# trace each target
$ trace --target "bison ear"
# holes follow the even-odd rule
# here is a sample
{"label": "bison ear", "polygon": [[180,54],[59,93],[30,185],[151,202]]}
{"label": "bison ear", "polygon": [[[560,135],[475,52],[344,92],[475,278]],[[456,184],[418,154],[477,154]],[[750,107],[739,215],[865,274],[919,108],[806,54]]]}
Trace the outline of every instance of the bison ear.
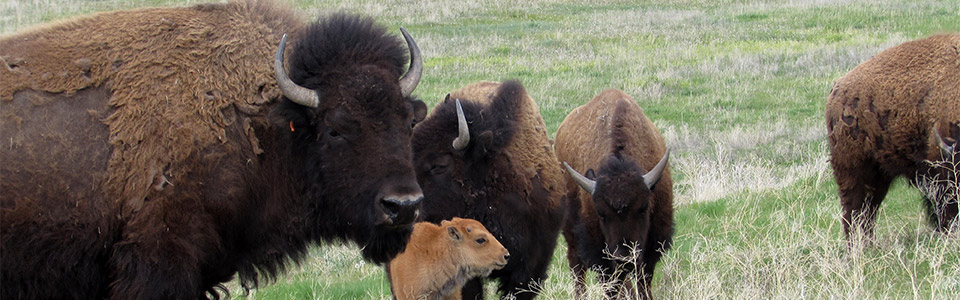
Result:
{"label": "bison ear", "polygon": [[451,239],[455,242],[460,242],[462,241],[462,237],[460,231],[454,226],[449,226],[451,227],[447,227],[448,234],[450,235]]}
{"label": "bison ear", "polygon": [[483,151],[483,154],[486,155],[493,147],[493,139],[494,133],[491,131],[485,131],[478,135],[475,145],[479,146]]}
{"label": "bison ear", "polygon": [[414,124],[418,123],[424,120],[426,116],[427,112],[427,108],[424,102],[419,100],[413,100],[412,103],[414,111]]}
{"label": "bison ear", "polygon": [[586,171],[584,175],[587,179],[594,180],[594,181],[596,180],[596,176],[594,170],[591,168]]}
{"label": "bison ear", "polygon": [[[954,151],[954,146],[949,144],[945,142],[935,125],[933,128],[933,133],[938,144],[940,149],[941,157],[944,159],[951,157]],[[954,143],[955,146],[958,143]]]}

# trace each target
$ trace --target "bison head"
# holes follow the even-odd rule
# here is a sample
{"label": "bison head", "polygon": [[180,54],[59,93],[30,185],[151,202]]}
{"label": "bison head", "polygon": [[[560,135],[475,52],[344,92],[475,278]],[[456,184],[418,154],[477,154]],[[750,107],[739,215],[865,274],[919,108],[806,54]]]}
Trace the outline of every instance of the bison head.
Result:
{"label": "bison head", "polygon": [[621,268],[631,269],[637,266],[636,262],[643,258],[640,252],[645,245],[651,217],[651,204],[653,200],[653,190],[666,166],[669,154],[669,149],[654,168],[647,173],[633,159],[614,153],[606,155],[595,173],[593,169],[589,169],[584,176],[577,172],[565,162],[563,163],[568,173],[584,190],[591,194],[596,214],[606,245],[604,251],[613,259],[622,263]]}
{"label": "bison head", "polygon": [[[500,155],[514,134],[515,123],[513,115],[518,104],[526,95],[522,86],[516,81],[507,81],[500,85],[491,99],[477,99],[472,96],[467,99],[455,99],[447,95],[446,99],[437,105],[429,117],[416,126],[413,141],[415,169],[427,199],[433,199],[424,204],[425,220],[435,222],[469,211],[469,207],[486,207],[486,201],[498,201],[503,188],[490,183],[511,175],[510,165]],[[498,229],[491,228],[495,233]]]}
{"label": "bison head", "polygon": [[924,176],[918,176],[918,186],[926,193],[926,204],[930,215],[929,221],[939,230],[951,230],[951,222],[960,229],[960,224],[954,221],[958,215],[958,208],[960,200],[960,162],[960,124],[952,124],[944,136],[934,125],[932,133],[936,150],[931,151],[931,159],[925,162],[929,167]]}
{"label": "bison head", "polygon": [[376,25],[371,19],[357,16],[335,15],[311,26],[297,41],[289,61],[290,73],[288,78],[284,65],[285,35],[278,48],[274,64],[277,82],[286,100],[281,102],[276,124],[288,130],[293,140],[293,155],[300,158],[298,162],[305,188],[302,192],[310,203],[310,216],[317,240],[337,239],[354,241],[362,247],[364,257],[378,263],[386,262],[403,249],[419,211],[422,193],[412,169],[410,139],[413,124],[425,116],[426,108],[423,102],[410,97],[418,83],[422,68],[418,47],[407,32],[401,29],[410,53],[410,69],[401,76],[406,57],[399,40],[386,34],[386,29]]}

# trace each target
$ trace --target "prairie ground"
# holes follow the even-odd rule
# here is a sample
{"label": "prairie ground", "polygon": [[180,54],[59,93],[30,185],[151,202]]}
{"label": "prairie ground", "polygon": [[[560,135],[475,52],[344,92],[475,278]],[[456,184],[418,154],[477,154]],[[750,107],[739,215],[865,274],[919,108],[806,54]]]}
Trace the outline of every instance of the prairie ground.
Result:
{"label": "prairie ground", "polygon": [[[848,248],[839,219],[840,206],[828,158],[823,106],[834,80],[883,49],[937,33],[960,31],[960,5],[954,0],[803,0],[637,1],[507,0],[477,1],[335,0],[292,2],[308,20],[340,10],[368,14],[394,30],[402,25],[414,35],[424,54],[425,75],[416,93],[431,107],[448,92],[474,81],[519,79],[539,105],[551,136],[567,113],[606,88],[622,89],[634,98],[661,130],[672,152],[671,165],[675,183],[676,234],[673,249],[662,259],[654,278],[654,294],[660,299],[747,298],[827,298],[834,299],[887,298],[960,299],[960,236],[939,234],[927,225],[919,191],[900,180],[894,186],[881,209],[875,241],[871,246]],[[362,261],[354,245],[325,245],[311,250],[311,258],[292,268],[276,282],[246,294],[231,283],[232,296],[251,299],[299,299],[390,298],[389,286],[381,268]],[[0,33],[9,33],[37,24],[98,11],[150,6],[188,5],[199,1],[151,0],[118,1],[48,0],[14,1],[0,1]],[[573,286],[561,237],[547,281],[538,287],[545,299],[570,299]],[[590,297],[600,299],[604,285],[588,280]]]}

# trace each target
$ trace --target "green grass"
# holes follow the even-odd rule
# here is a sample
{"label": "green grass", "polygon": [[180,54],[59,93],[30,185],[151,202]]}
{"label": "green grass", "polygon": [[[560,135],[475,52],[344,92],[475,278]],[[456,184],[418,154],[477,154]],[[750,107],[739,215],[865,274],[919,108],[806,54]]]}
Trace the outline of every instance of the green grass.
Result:
{"label": "green grass", "polygon": [[[960,6],[953,0],[804,1],[706,0],[669,1],[565,0],[421,1],[377,0],[298,1],[294,2],[310,18],[341,10],[370,14],[391,28],[406,27],[418,41],[425,59],[425,75],[416,93],[431,107],[450,91],[474,81],[520,79],[539,105],[551,136],[569,111],[606,88],[618,88],[630,94],[662,131],[672,151],[671,164],[676,184],[676,235],[674,247],[661,262],[655,275],[654,294],[661,298],[960,298],[960,238],[936,233],[925,224],[918,191],[902,182],[897,183],[883,205],[873,246],[848,249],[839,220],[839,203],[828,161],[822,107],[834,80],[881,50],[903,42],[937,33],[960,31]],[[311,257],[273,284],[251,292],[247,299],[315,298],[320,299],[389,298],[389,288],[379,267],[363,263],[352,246],[328,245],[311,250]],[[0,33],[9,33],[34,24],[95,11],[157,5],[179,5],[196,1],[159,0],[113,1],[50,0],[26,2],[0,1]],[[545,299],[568,299],[572,290],[572,276],[567,270],[562,238],[543,289]],[[591,280],[591,295],[600,296],[602,286]],[[234,295],[243,293],[232,285]]]}

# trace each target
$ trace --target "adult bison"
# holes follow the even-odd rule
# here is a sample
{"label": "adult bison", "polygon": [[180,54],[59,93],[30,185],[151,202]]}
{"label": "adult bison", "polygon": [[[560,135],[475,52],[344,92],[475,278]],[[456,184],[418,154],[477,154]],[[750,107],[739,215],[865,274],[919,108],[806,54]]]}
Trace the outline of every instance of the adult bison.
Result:
{"label": "adult bison", "polygon": [[[289,10],[264,2],[234,2],[179,8],[163,8],[104,13],[34,29],[0,39],[0,110],[2,114],[0,181],[1,299],[162,299],[219,298],[223,283],[238,273],[245,289],[278,275],[290,259],[299,261],[312,243],[348,240],[362,246],[364,257],[378,263],[386,262],[404,248],[423,195],[414,177],[410,141],[412,122],[425,116],[426,106],[410,96],[422,69],[416,44],[405,34],[407,45],[368,18],[338,14],[305,25]],[[293,35],[288,76],[284,68],[282,34]],[[411,49],[411,66],[403,77],[407,48]]]}
{"label": "adult bison", "polygon": [[[425,195],[422,218],[426,221],[436,223],[454,216],[479,220],[511,252],[511,259],[503,269],[493,272],[489,277],[499,279],[499,290],[505,294],[512,294],[521,299],[533,298],[537,287],[532,285],[543,281],[555,247],[564,215],[564,196],[562,192],[562,172],[552,151],[544,123],[535,102],[529,97],[521,84],[515,81],[501,83],[487,82],[474,83],[449,94],[422,123],[417,124],[413,136],[414,164],[417,176]],[[478,299],[483,297],[481,278],[467,283],[462,291],[465,299]]]}
{"label": "adult bison", "polygon": [[957,167],[960,160],[956,149],[960,134],[960,43],[960,34],[940,35],[906,43],[883,51],[855,68],[835,83],[826,103],[826,121],[831,154],[831,162],[837,182],[843,211],[842,219],[845,233],[849,236],[856,226],[868,236],[872,235],[875,217],[893,179],[904,175],[913,186],[925,181],[934,183],[942,191],[938,197],[925,197],[924,201],[932,224],[940,231],[947,231],[956,218],[958,210]]}
{"label": "adult bison", "polygon": [[[576,281],[575,296],[580,299],[583,295],[586,269],[597,269],[600,273],[600,278],[605,281],[629,282],[630,275],[641,267],[643,271],[641,281],[635,283],[639,288],[641,297],[649,298],[651,281],[657,262],[671,246],[673,231],[673,199],[672,182],[667,164],[669,152],[658,129],[629,96],[619,90],[609,89],[602,92],[586,104],[575,109],[561,123],[556,136],[556,153],[570,176],[566,182],[569,216],[564,227],[564,236],[568,245],[568,260]],[[610,289],[610,296],[625,296],[619,288]],[[626,287],[627,294],[637,293],[633,285]],[[587,175],[583,176],[577,170],[585,171]]]}

